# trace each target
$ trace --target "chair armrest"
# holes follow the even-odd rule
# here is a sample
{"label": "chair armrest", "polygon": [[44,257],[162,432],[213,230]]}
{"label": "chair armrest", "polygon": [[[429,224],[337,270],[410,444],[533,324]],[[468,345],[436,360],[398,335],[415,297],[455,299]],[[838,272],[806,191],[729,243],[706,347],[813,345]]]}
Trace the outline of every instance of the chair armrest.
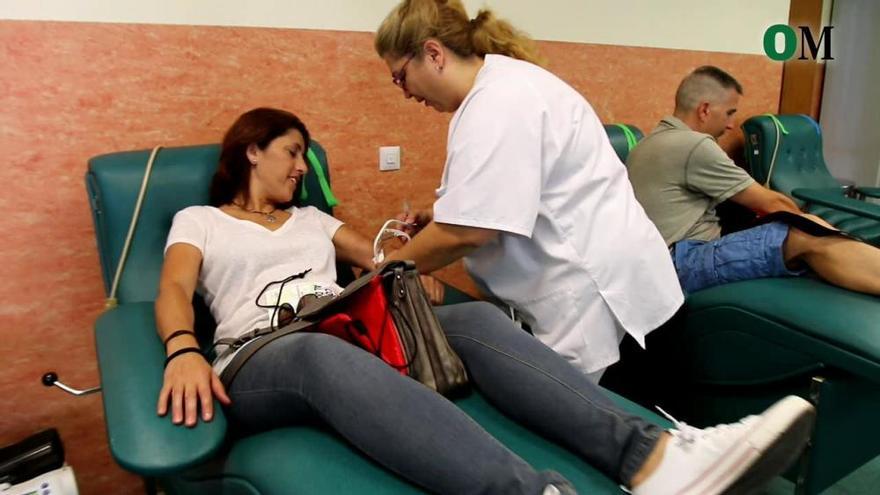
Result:
{"label": "chair armrest", "polygon": [[157,398],[163,382],[165,350],[156,334],[153,302],[122,304],[102,314],[95,325],[96,343],[108,439],[112,456],[124,469],[146,476],[156,476],[172,474],[206,461],[221,447],[226,433],[226,419],[219,404],[215,400],[214,418],[210,423],[199,422],[195,428],[172,425],[169,416],[159,417],[156,413]]}
{"label": "chair armrest", "polygon": [[880,198],[880,187],[855,187],[854,190],[857,194],[868,197],[875,198]]}
{"label": "chair armrest", "polygon": [[843,196],[842,190],[838,188],[829,188],[813,189],[804,188],[792,190],[792,195],[806,202],[824,206],[875,220],[880,221],[880,206]]}

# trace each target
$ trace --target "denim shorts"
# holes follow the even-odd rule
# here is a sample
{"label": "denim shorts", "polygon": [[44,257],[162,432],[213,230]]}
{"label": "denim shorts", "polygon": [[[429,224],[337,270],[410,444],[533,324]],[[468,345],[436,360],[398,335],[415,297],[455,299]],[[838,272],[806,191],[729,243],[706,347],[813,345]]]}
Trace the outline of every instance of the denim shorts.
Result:
{"label": "denim shorts", "polygon": [[682,240],[673,245],[673,261],[680,282],[685,294],[727,283],[758,278],[796,276],[804,274],[807,270],[791,271],[785,265],[782,246],[787,236],[789,227],[785,223],[774,222],[730,234],[712,241]]}

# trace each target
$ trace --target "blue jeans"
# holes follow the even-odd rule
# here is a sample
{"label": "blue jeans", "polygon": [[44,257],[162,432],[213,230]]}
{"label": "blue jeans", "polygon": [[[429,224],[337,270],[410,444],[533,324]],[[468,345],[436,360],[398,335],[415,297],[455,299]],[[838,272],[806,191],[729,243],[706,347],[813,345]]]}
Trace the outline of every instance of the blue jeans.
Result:
{"label": "blue jeans", "polygon": [[711,241],[683,240],[674,244],[673,261],[681,286],[685,292],[689,293],[727,283],[758,278],[771,277],[798,276],[804,274],[805,270],[797,271],[789,270],[786,266],[783,253],[783,245],[789,230],[788,224],[773,222],[726,235]]}
{"label": "blue jeans", "polygon": [[[546,485],[555,484],[562,493],[575,493],[569,482],[553,471],[538,472],[487,433],[454,404],[414,380],[401,375],[373,355],[328,335],[304,333],[280,338],[253,355],[240,370],[231,387],[230,418],[241,427],[254,431],[320,419],[378,463],[432,492],[455,494],[541,494]],[[600,389],[554,352],[512,324],[501,311],[487,303],[478,302],[435,308],[450,343],[467,367],[472,384],[500,410],[526,426],[575,451],[611,478],[628,485],[655,445],[662,429],[616,408]]]}

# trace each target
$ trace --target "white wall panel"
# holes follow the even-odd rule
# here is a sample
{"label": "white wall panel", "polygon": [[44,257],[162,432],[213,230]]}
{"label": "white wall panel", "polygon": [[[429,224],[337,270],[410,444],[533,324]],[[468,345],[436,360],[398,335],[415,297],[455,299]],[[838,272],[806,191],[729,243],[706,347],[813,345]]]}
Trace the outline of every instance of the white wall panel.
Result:
{"label": "white wall panel", "polygon": [[[757,54],[763,53],[762,42],[764,29],[773,24],[787,22],[790,0],[744,0],[737,2],[706,0],[464,0],[473,15],[486,4],[538,39],[547,40]],[[397,1],[385,0],[194,0],[0,0],[0,18],[10,19],[243,26],[360,31],[373,31]]]}

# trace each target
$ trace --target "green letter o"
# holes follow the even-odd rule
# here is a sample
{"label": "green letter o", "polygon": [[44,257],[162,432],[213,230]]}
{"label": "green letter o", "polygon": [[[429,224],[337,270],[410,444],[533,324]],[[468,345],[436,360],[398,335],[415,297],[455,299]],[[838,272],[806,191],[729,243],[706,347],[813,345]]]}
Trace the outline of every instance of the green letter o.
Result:
{"label": "green letter o", "polygon": [[[784,61],[790,59],[794,54],[797,48],[797,38],[794,29],[787,25],[783,24],[777,24],[769,27],[765,32],[763,42],[765,54],[771,59],[777,61]],[[776,50],[776,36],[781,33],[784,37],[784,45],[782,53]]]}

